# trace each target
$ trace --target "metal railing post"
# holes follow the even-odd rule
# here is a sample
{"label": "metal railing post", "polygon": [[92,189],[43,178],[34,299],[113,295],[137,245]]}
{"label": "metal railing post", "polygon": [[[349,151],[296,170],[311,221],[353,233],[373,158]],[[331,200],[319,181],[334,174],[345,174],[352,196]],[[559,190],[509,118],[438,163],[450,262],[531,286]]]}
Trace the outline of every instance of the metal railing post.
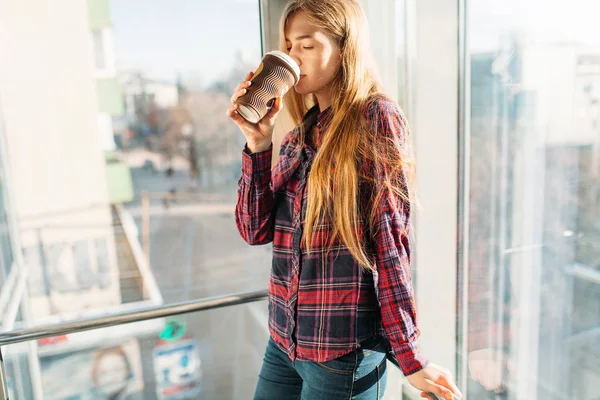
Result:
{"label": "metal railing post", "polygon": [[7,400],[9,399],[8,388],[8,382],[2,354],[2,350],[0,346],[0,400]]}

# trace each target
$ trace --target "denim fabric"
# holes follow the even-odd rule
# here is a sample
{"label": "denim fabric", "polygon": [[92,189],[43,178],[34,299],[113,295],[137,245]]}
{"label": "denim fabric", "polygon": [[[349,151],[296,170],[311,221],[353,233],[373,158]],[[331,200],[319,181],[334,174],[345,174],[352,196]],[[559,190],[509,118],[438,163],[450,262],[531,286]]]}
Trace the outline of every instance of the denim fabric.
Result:
{"label": "denim fabric", "polygon": [[331,361],[326,362],[296,361],[292,362],[288,356],[276,344],[273,339],[269,339],[255,394],[254,400],[376,400],[382,398],[385,390],[387,376],[386,371],[386,351],[381,336],[364,341],[358,349]]}

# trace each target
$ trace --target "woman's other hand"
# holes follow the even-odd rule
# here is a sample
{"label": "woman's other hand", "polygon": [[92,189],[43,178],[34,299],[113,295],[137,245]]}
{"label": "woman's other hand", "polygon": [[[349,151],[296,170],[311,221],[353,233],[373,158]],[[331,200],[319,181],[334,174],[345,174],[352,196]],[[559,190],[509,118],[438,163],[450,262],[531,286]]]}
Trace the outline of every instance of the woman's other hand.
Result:
{"label": "woman's other hand", "polygon": [[422,391],[421,397],[433,400],[427,393],[428,392],[434,393],[444,399],[453,400],[455,397],[462,398],[462,394],[453,382],[452,376],[449,370],[435,364],[430,363],[427,367],[407,377],[410,384],[417,389]]}

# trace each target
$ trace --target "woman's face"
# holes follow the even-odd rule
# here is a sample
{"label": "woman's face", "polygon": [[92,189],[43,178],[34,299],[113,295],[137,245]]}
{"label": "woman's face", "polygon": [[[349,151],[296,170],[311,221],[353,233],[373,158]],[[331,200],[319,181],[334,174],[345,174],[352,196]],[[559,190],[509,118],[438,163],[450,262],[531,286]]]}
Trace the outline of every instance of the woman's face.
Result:
{"label": "woman's face", "polygon": [[313,24],[304,12],[297,12],[290,17],[286,24],[285,37],[288,54],[297,62],[300,68],[300,79],[294,90],[300,94],[315,94],[328,90],[328,85],[332,82],[340,67],[341,55],[340,49],[333,39],[323,30]]}

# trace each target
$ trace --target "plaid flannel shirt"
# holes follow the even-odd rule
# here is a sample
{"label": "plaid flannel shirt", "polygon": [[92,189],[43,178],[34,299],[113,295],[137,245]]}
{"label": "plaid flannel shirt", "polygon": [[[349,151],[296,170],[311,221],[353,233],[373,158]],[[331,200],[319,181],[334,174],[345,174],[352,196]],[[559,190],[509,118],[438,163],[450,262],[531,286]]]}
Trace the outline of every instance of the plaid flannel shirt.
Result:
{"label": "plaid flannel shirt", "polygon": [[[384,196],[377,206],[376,232],[368,237],[376,267],[373,272],[367,271],[359,265],[347,248],[338,240],[327,254],[324,250],[332,232],[332,224],[328,220],[318,226],[312,241],[310,254],[303,248],[301,241],[306,210],[307,180],[316,151],[308,140],[301,149],[298,144],[299,127],[295,127],[283,140],[277,165],[271,170],[272,148],[262,152],[250,154],[244,149],[235,215],[238,229],[244,240],[253,246],[273,242],[273,259],[269,290],[269,330],[274,341],[293,360],[324,362],[340,357],[359,347],[360,342],[379,334],[383,336],[405,375],[414,373],[427,366],[428,360],[420,354],[415,303],[410,273],[409,206],[395,195]],[[376,127],[381,140],[392,138],[400,144],[407,138],[404,118],[397,104],[381,96],[377,96],[364,111],[368,123]],[[330,108],[322,112],[316,106],[307,112],[301,124],[309,133],[316,124],[319,132],[324,131],[331,118]],[[372,198],[373,191],[379,189],[362,183],[361,188],[361,201]],[[365,237],[364,223],[361,223],[361,237]]]}

